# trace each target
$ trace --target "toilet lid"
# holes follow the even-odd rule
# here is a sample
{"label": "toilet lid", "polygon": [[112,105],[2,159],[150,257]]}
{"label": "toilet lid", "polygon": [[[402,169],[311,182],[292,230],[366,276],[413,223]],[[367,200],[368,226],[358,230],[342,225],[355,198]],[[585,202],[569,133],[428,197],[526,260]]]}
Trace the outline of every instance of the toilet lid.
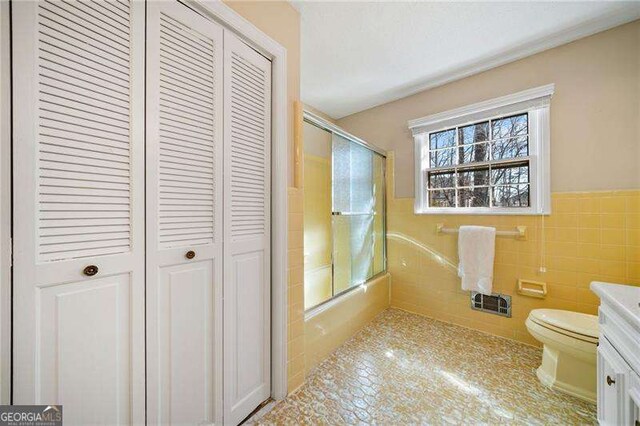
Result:
{"label": "toilet lid", "polygon": [[543,323],[558,329],[567,331],[592,338],[598,338],[598,317],[593,315],[563,310],[547,309],[534,309],[529,313],[532,319],[539,323]]}

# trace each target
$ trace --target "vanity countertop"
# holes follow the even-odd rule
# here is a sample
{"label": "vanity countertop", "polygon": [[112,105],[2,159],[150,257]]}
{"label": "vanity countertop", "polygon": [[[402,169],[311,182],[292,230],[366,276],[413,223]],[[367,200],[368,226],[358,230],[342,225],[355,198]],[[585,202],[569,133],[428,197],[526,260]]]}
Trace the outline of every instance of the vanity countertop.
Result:
{"label": "vanity countertop", "polygon": [[640,287],[628,285],[613,284],[593,281],[590,286],[591,290],[604,302],[605,301],[609,304],[635,328],[640,331]]}

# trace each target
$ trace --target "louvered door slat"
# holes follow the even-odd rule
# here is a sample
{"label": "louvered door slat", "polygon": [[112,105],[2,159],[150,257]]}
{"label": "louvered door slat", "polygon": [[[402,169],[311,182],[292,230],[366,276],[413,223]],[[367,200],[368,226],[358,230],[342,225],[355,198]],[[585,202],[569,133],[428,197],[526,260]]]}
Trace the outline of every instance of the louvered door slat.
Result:
{"label": "louvered door slat", "polygon": [[85,4],[89,4],[99,13],[106,19],[107,19],[114,23],[121,24],[122,18],[126,18],[126,13],[121,13],[117,8],[111,7],[107,1],[103,1],[97,2],[89,0],[75,0],[80,3]]}
{"label": "louvered door slat", "polygon": [[58,6],[59,1],[53,2],[40,2],[40,18],[42,23],[41,27],[48,31],[52,31],[51,36],[53,37],[58,34],[63,34],[73,38],[81,42],[86,42],[92,50],[98,52],[102,51],[109,52],[115,56],[121,58],[123,65],[127,68],[129,53],[128,44],[114,41],[109,37],[104,34],[99,33],[90,23],[84,22],[76,16],[69,14]]}
{"label": "louvered door slat", "polygon": [[[86,4],[49,1],[40,4],[39,8],[43,24],[40,29],[38,69],[40,73],[39,134],[38,163],[41,187],[39,201],[41,214],[38,228],[41,235],[47,235],[50,225],[47,219],[66,220],[68,229],[73,229],[76,222],[93,218],[107,219],[128,216],[130,209],[129,189],[131,175],[130,138],[130,68],[125,60],[129,53],[128,35],[130,28],[128,19],[110,14],[106,16]],[[47,261],[85,257],[104,252],[121,253],[130,250],[130,230],[100,231],[77,225],[84,233],[73,233],[73,240],[39,238],[39,259]],[[90,48],[81,48],[83,40],[111,48],[118,53],[118,59]],[[99,189],[114,183],[120,184],[118,188],[125,191],[118,198],[105,196]],[[68,190],[43,193],[43,189],[57,183]],[[96,195],[90,204],[82,197]],[[104,141],[101,145],[92,146],[95,140]],[[116,154],[111,154],[112,146]]]}
{"label": "louvered door slat", "polygon": [[125,21],[120,17],[115,18],[108,13],[105,13],[103,9],[98,6],[100,2],[86,1],[80,1],[76,0],[70,3],[73,8],[80,13],[90,17],[89,19],[93,18],[94,22],[98,22],[102,26],[109,29],[124,39],[128,41],[129,26],[124,24]]}
{"label": "louvered door slat", "polygon": [[60,155],[73,155],[79,157],[91,159],[98,159],[116,162],[126,164],[127,156],[124,154],[116,154],[108,150],[100,149],[100,147],[84,146],[73,141],[66,140],[62,141],[46,141],[45,138],[41,138],[41,151]]}
{"label": "louvered door slat", "polygon": [[89,88],[77,84],[77,82],[70,82],[61,76],[50,75],[42,75],[42,79],[40,83],[42,93],[63,99],[69,99],[80,104],[89,104],[102,109],[105,114],[110,112],[122,114],[127,114],[128,104],[126,100],[117,99],[111,96],[100,93],[94,92]]}
{"label": "louvered door slat", "polygon": [[73,4],[58,0],[45,0],[41,7],[45,10],[55,15],[66,22],[68,26],[76,26],[87,30],[90,34],[94,34],[100,41],[106,44],[110,42],[119,46],[125,53],[129,48],[129,42],[127,35],[104,24],[97,19],[94,19],[89,15],[73,6]]}
{"label": "louvered door slat", "polygon": [[73,62],[79,66],[90,69],[92,67],[98,68],[98,70],[113,78],[113,82],[127,84],[128,76],[126,64],[113,61],[101,53],[99,54],[74,46],[69,46],[61,47],[61,37],[57,37],[51,34],[43,35],[40,41],[43,46],[42,51],[48,55],[54,60],[67,60]]}
{"label": "louvered door slat", "polygon": [[57,94],[43,91],[41,94],[41,103],[48,109],[57,109],[61,112],[69,114],[77,114],[84,118],[113,126],[124,127],[128,126],[128,122],[126,114],[114,111],[106,110],[97,106],[95,102],[90,103],[85,100],[71,98],[66,94]]}

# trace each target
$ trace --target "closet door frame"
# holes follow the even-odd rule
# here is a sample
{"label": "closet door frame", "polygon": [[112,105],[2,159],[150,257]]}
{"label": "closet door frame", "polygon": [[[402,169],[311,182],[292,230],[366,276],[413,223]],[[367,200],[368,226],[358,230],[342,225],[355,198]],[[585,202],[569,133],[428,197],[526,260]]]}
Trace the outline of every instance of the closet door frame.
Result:
{"label": "closet door frame", "polygon": [[218,0],[186,0],[188,5],[212,19],[221,23],[270,60],[272,65],[271,114],[271,231],[271,397],[277,400],[286,397],[288,384],[287,373],[288,263],[288,195],[290,162],[289,155],[289,111],[287,87],[287,53],[286,49],[228,6]]}

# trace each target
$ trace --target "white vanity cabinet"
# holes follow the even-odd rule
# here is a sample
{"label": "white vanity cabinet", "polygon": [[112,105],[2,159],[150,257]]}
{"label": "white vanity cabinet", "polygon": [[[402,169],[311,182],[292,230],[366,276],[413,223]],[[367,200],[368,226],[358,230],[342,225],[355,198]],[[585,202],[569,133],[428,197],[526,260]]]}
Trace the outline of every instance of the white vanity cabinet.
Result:
{"label": "white vanity cabinet", "polygon": [[613,347],[606,338],[601,335],[597,354],[598,358],[597,372],[598,376],[597,387],[598,420],[600,424],[607,425],[617,425],[628,424],[625,420],[625,415],[629,410],[628,398],[627,397],[631,371],[629,366]]}
{"label": "white vanity cabinet", "polygon": [[600,336],[597,357],[597,405],[598,421],[600,425],[623,425],[640,426],[640,287],[594,282],[590,288],[602,299],[599,311]]}

